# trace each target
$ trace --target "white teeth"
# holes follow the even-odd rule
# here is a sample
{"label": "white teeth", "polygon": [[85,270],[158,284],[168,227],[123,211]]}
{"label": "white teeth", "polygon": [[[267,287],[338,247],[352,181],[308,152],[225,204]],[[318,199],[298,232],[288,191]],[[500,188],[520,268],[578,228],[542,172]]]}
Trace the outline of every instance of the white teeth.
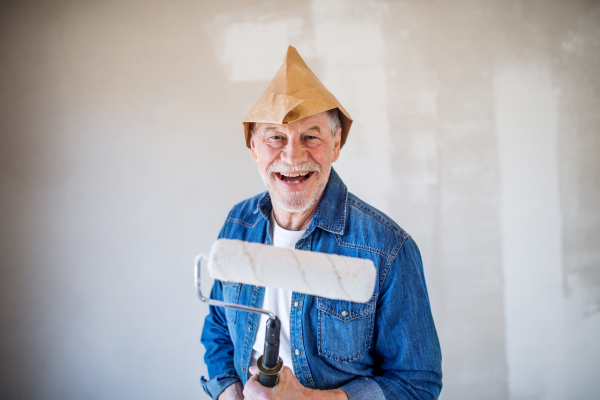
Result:
{"label": "white teeth", "polygon": [[305,176],[309,174],[308,173],[304,174],[288,174],[280,173],[282,176],[291,177]]}

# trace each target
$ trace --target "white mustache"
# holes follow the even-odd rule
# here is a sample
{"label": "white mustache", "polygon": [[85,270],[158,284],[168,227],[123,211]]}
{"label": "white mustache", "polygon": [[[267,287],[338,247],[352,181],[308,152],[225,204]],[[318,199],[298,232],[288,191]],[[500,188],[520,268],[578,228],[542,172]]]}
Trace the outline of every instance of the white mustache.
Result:
{"label": "white mustache", "polygon": [[321,167],[318,163],[314,162],[307,162],[296,165],[291,165],[281,161],[275,161],[269,166],[267,170],[267,174],[270,175],[273,173],[287,173],[299,171],[316,171],[321,174]]}

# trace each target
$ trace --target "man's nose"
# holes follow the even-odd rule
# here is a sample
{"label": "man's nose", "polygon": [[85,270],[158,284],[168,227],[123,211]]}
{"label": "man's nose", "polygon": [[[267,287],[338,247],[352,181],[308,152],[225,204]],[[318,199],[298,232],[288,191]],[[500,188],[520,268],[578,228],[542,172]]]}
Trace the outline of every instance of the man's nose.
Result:
{"label": "man's nose", "polygon": [[282,161],[283,161],[291,165],[296,165],[302,162],[307,161],[307,152],[305,148],[301,142],[298,138],[291,138],[286,145],[284,150],[281,154]]}

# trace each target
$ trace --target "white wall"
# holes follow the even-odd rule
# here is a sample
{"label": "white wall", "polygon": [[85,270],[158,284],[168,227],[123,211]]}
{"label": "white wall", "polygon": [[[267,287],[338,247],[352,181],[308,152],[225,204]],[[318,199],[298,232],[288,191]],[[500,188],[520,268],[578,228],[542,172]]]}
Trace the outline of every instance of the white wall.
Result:
{"label": "white wall", "polygon": [[352,192],[390,215],[415,238],[423,254],[432,305],[444,356],[444,399],[593,399],[600,389],[596,375],[600,368],[600,129],[600,5],[582,1],[457,1],[437,3],[419,1],[177,2],[25,2],[0,4],[0,204],[2,227],[0,231],[0,396],[9,399],[205,398],[197,379],[206,372],[199,337],[206,308],[195,296],[191,279],[193,255],[210,247],[231,205],[264,189],[243,140],[241,121],[280,65],[288,43],[295,45],[310,66],[356,120],[336,168]]}

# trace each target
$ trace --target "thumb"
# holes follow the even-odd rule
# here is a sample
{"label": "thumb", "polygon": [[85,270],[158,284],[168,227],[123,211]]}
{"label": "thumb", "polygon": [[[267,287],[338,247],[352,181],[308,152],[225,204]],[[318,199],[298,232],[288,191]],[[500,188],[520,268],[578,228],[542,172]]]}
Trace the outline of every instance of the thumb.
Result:
{"label": "thumb", "polygon": [[285,381],[291,379],[295,379],[294,375],[292,371],[289,367],[285,366],[284,366],[279,375],[279,379]]}

